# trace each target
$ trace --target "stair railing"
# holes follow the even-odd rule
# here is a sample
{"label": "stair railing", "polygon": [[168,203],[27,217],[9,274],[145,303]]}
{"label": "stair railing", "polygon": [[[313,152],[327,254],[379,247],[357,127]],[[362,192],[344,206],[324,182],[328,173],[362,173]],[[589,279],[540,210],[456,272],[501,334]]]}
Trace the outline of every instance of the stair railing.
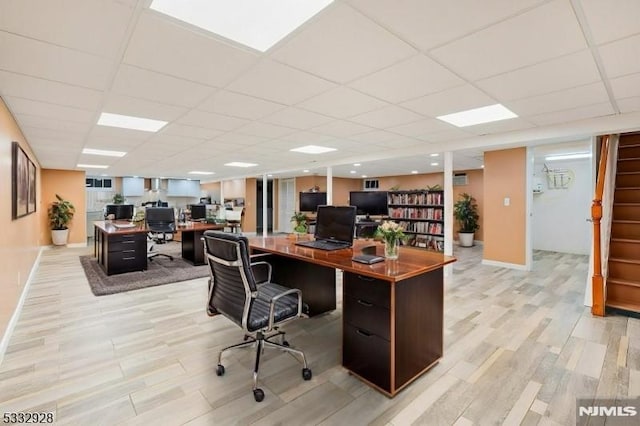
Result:
{"label": "stair railing", "polygon": [[601,221],[603,212],[602,205],[602,201],[604,190],[607,165],[607,158],[609,151],[609,135],[605,135],[602,139],[601,151],[597,175],[597,180],[594,198],[591,208],[591,212],[593,227],[593,265],[592,288],[592,301],[591,314],[598,316],[604,316],[605,312],[605,302],[604,279],[602,275],[602,268],[601,255],[602,251],[601,242]]}

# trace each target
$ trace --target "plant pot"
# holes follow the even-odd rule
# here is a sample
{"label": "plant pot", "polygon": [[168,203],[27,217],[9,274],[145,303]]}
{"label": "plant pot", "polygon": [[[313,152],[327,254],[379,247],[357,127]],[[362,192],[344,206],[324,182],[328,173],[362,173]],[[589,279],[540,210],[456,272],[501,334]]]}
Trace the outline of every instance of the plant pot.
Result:
{"label": "plant pot", "polygon": [[474,242],[474,232],[469,233],[465,232],[460,232],[458,233],[459,239],[459,245],[463,247],[472,247]]}
{"label": "plant pot", "polygon": [[54,245],[58,245],[58,246],[67,244],[69,229],[66,229],[62,230],[51,230],[52,241]]}

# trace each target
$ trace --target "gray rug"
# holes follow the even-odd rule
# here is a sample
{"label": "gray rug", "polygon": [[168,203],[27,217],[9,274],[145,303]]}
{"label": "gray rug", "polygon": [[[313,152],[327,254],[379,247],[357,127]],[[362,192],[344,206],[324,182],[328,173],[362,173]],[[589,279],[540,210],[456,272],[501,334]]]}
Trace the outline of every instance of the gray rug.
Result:
{"label": "gray rug", "polygon": [[92,291],[94,295],[99,296],[123,292],[171,283],[205,277],[209,275],[208,265],[194,266],[180,257],[180,243],[171,243],[160,247],[154,246],[156,250],[175,256],[173,261],[163,256],[155,256],[152,261],[148,261],[148,269],[144,271],[138,271],[107,276],[97,261],[94,256],[80,256],[80,261]]}

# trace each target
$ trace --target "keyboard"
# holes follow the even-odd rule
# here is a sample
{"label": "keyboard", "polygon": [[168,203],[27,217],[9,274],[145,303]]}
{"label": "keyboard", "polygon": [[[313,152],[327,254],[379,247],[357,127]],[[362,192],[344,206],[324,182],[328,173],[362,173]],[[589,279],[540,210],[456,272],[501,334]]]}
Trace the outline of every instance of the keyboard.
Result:
{"label": "keyboard", "polygon": [[294,244],[301,246],[323,250],[329,251],[338,250],[351,247],[348,243],[341,242],[337,242],[322,240],[314,240],[312,241],[307,241],[297,242]]}

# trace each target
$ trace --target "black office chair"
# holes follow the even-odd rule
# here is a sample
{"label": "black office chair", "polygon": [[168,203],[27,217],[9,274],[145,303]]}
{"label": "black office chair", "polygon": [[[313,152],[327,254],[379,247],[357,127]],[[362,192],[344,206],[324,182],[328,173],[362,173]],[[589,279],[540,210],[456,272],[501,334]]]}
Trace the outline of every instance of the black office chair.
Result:
{"label": "black office chair", "polygon": [[[312,373],[307,364],[304,352],[290,347],[284,336],[284,332],[277,329],[280,324],[303,316],[303,305],[301,290],[288,288],[271,282],[271,266],[265,261],[251,263],[247,238],[241,235],[212,231],[204,232],[205,248],[210,269],[209,294],[206,311],[210,315],[222,314],[242,328],[246,332],[243,342],[229,346],[221,350],[218,356],[217,376],[224,375],[225,369],[221,362],[222,353],[229,349],[256,344],[256,355],[253,376],[253,392],[255,400],[260,403],[264,398],[264,391],[257,386],[260,357],[265,346],[274,347],[301,357],[303,365],[302,376],[304,380],[311,380]],[[263,283],[256,283],[257,269],[265,270],[266,265],[268,274]],[[271,340],[281,336],[281,344]]]}
{"label": "black office chair", "polygon": [[[145,209],[145,219],[147,228],[150,234],[148,238],[159,244],[165,243],[167,239],[167,235],[173,235],[176,230],[174,212],[173,208],[159,207],[151,207]],[[173,256],[161,252],[153,251],[153,244],[148,248],[147,257],[150,260],[157,256],[165,256],[172,260],[173,260]]]}

